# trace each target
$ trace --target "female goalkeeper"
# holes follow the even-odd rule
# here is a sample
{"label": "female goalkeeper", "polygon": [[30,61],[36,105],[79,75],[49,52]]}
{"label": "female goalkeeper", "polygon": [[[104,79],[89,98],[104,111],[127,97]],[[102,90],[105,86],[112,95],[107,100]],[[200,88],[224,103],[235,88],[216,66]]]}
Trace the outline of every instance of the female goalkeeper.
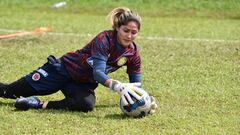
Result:
{"label": "female goalkeeper", "polygon": [[[109,14],[109,18],[113,29],[104,31],[100,33],[94,38],[84,47],[74,52],[70,52],[57,59],[53,56],[49,56],[45,64],[29,74],[10,84],[6,84],[0,83],[0,97],[6,98],[17,99],[15,106],[18,109],[26,110],[30,108],[39,109],[39,108],[48,109],[67,109],[75,111],[81,111],[85,112],[92,111],[95,105],[95,96],[94,91],[97,87],[99,83],[109,88],[114,91],[124,94],[133,92],[129,86],[131,84],[125,84],[110,78],[107,74],[115,71],[123,66],[127,66],[127,73],[129,77],[130,83],[141,82],[141,64],[140,57],[137,46],[134,42],[134,40],[138,35],[141,25],[141,20],[138,14],[125,7],[121,7],[112,10]],[[59,101],[41,101],[33,95],[46,95],[54,93],[60,90],[64,93],[65,98]],[[131,96],[127,95],[125,96],[129,97]]]}

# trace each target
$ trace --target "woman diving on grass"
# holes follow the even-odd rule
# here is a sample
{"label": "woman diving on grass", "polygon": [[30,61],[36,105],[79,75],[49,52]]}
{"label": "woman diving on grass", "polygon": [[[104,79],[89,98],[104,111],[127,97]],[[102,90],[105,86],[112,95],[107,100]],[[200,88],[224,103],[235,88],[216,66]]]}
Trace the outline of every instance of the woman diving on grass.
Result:
{"label": "woman diving on grass", "polygon": [[[97,88],[99,83],[113,91],[117,91],[121,95],[125,95],[130,101],[135,92],[129,87],[133,85],[141,86],[141,61],[137,46],[134,42],[135,39],[138,35],[141,25],[141,19],[138,14],[125,7],[120,7],[112,10],[109,14],[109,19],[112,25],[112,30],[104,30],[94,37],[87,45],[80,49],[73,52],[68,52],[58,59],[51,55],[47,59],[47,63],[16,81],[9,84],[0,83],[0,97],[4,98],[17,99],[15,105],[16,109],[26,110],[30,108],[39,109],[66,109],[85,112],[92,111],[95,105],[95,94],[94,90]],[[130,84],[122,83],[109,77],[108,74],[114,72],[123,66],[126,66]],[[66,98],[58,101],[41,101],[35,96],[52,94],[59,91],[60,89]]]}

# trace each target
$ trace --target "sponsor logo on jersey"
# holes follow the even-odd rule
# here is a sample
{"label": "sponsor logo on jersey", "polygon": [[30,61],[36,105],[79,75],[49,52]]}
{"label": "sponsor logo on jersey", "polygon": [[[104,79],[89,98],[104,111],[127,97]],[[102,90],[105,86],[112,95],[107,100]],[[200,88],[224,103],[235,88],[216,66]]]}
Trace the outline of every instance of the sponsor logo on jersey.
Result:
{"label": "sponsor logo on jersey", "polygon": [[127,61],[127,58],[125,57],[121,57],[117,62],[118,67],[119,66],[123,66]]}
{"label": "sponsor logo on jersey", "polygon": [[32,80],[34,81],[38,81],[40,78],[40,74],[38,73],[34,73],[32,76]]}
{"label": "sponsor logo on jersey", "polygon": [[92,67],[93,67],[93,61],[92,57],[90,57],[87,59],[87,63]]}
{"label": "sponsor logo on jersey", "polygon": [[40,73],[45,77],[49,76],[48,75],[48,73],[44,70],[40,68],[41,69],[36,70]]}

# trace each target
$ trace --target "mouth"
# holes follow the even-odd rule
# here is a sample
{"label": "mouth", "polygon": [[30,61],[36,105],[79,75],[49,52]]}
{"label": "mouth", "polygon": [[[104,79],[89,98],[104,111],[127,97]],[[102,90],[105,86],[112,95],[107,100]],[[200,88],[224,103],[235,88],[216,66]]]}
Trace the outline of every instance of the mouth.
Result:
{"label": "mouth", "polygon": [[123,46],[127,46],[130,45],[133,41],[129,39],[123,39],[119,40],[122,42],[120,42]]}
{"label": "mouth", "polygon": [[125,39],[124,41],[128,43],[133,41]]}

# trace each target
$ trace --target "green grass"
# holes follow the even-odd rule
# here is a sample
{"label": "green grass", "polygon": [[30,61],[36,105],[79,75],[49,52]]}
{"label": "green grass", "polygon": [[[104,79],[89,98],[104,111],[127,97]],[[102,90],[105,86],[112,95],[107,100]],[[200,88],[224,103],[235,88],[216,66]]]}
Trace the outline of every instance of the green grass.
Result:
{"label": "green grass", "polygon": [[[139,0],[135,1],[129,0],[100,0],[102,1],[96,0],[66,0],[67,5],[64,10],[60,9],[60,14],[70,13],[77,14],[87,13],[104,15],[108,12],[115,7],[122,6],[127,6],[132,9],[136,10],[140,13],[145,16],[150,16],[154,17],[161,16],[173,16],[171,15],[180,16],[191,16],[220,18],[225,18],[240,19],[240,1],[236,0],[206,0],[202,1],[196,0]],[[3,10],[5,15],[7,9],[8,10],[11,9],[15,12],[24,10],[25,11],[33,10],[38,11],[45,12],[49,12],[50,7],[55,3],[60,2],[56,0],[36,0],[32,1],[28,0],[13,0],[9,1],[5,0],[1,0],[0,5],[4,8],[0,9]]]}
{"label": "green grass", "polygon": [[[134,3],[130,1],[89,1],[68,1],[68,7],[53,11],[50,7],[55,1],[1,0],[0,5],[0,29],[18,29],[32,30],[37,27],[44,26],[52,27],[55,32],[62,32],[94,35],[101,31],[110,27],[105,20],[106,15],[114,6],[126,5],[140,11],[143,16],[143,25],[140,36],[136,41],[139,45],[141,50],[143,69],[143,87],[156,97],[159,107],[156,114],[140,119],[128,118],[123,116],[119,106],[119,97],[116,93],[112,93],[101,85],[96,91],[97,101],[94,112],[83,113],[60,110],[40,110],[16,111],[13,106],[15,100],[5,99],[0,99],[0,134],[100,134],[104,135],[121,134],[189,134],[240,134],[240,84],[240,32],[239,5],[238,1],[190,1],[185,0],[172,2],[168,1],[138,1]],[[32,36],[22,37],[10,40],[0,40],[0,82],[12,82],[30,72],[45,63],[48,55],[52,54],[58,57],[69,51],[79,49],[91,40],[92,36],[54,35],[46,34],[42,36]],[[110,76],[123,82],[128,80],[124,68],[114,73]],[[39,97],[43,100],[61,100],[63,96],[60,92],[52,95]],[[145,37],[161,37],[162,38],[150,40]],[[175,40],[170,40],[165,37],[171,37]],[[8,33],[0,31],[0,35]],[[194,14],[187,14],[192,10]],[[97,13],[94,9],[100,9]]]}

